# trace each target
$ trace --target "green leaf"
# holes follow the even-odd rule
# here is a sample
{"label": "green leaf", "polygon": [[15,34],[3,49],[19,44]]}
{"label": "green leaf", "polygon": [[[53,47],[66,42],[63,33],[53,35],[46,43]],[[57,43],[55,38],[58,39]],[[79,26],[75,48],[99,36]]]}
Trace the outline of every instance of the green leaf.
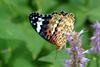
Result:
{"label": "green leaf", "polygon": [[99,22],[100,18],[100,12],[99,14],[100,10],[100,0],[94,0],[96,1],[92,0],[89,0],[88,3],[88,8],[87,13],[89,17],[90,20],[94,22],[98,20]]}
{"label": "green leaf", "polygon": [[[4,4],[0,4],[1,6],[0,5],[1,10],[0,15],[1,13],[0,20],[0,38],[5,39],[15,39],[20,40],[26,43],[25,45],[27,46],[28,50],[30,50],[33,55],[34,55],[34,59],[35,59],[42,48],[42,46],[44,42],[43,42],[44,40],[34,31],[33,30],[30,24],[29,25],[28,17],[27,15],[29,10],[26,8],[25,4],[21,4],[21,3],[25,3],[27,2],[22,2],[25,0],[21,1],[20,3],[20,0],[17,1],[15,5],[15,1],[11,1],[10,4],[8,0],[3,1],[3,0],[0,2]],[[23,16],[22,20],[20,18],[16,18],[19,16]],[[27,18],[25,19],[23,19],[23,18]],[[6,7],[7,6],[9,7]],[[4,7],[6,8],[3,8]],[[16,23],[17,22],[19,23]]]}
{"label": "green leaf", "polygon": [[[77,31],[81,31],[80,30],[84,29],[84,24],[86,23],[84,23],[86,19],[86,15],[87,16],[84,12],[78,11],[80,12],[76,12],[75,16],[76,14],[75,21],[75,27],[73,28]],[[83,15],[83,13],[84,13],[84,14]]]}
{"label": "green leaf", "polygon": [[[86,32],[83,34],[82,41],[82,45],[85,49],[89,49],[90,47],[90,38],[88,30],[86,28]],[[90,30],[90,29],[89,28],[89,30]]]}
{"label": "green leaf", "polygon": [[0,37],[0,45],[1,43],[0,47],[0,51],[2,58],[2,62],[6,64],[8,64],[9,63],[11,58],[12,58],[12,52],[20,45],[21,41],[17,40],[10,39],[12,40],[9,39],[5,40],[6,39],[1,39]]}
{"label": "green leaf", "polygon": [[10,63],[14,63],[13,62],[15,59],[20,57],[21,58],[28,59],[26,60],[32,61],[33,60],[32,55],[32,54],[27,48],[23,42],[21,45],[20,43],[20,47],[19,45],[15,50],[12,51],[12,57],[10,59]]}
{"label": "green leaf", "polygon": [[66,53],[62,50],[60,51],[52,51],[49,55],[39,58],[39,61],[41,61],[53,63],[54,64],[49,67],[63,67],[64,63],[64,61],[67,57],[68,59],[68,54]]}
{"label": "green leaf", "polygon": [[92,9],[94,9],[100,7],[100,0],[88,0],[88,7]]}
{"label": "green leaf", "polygon": [[94,22],[99,21],[100,21],[100,7],[99,7],[97,8],[96,8],[88,12],[89,18],[90,20]]}
{"label": "green leaf", "polygon": [[85,0],[70,0],[68,1],[72,4],[76,4],[83,5],[85,4]]}
{"label": "green leaf", "polygon": [[[16,59],[13,63],[13,67],[33,67],[32,63],[25,59],[21,58],[16,58]],[[35,66],[34,65],[34,67],[35,67]]]}
{"label": "green leaf", "polygon": [[54,0],[35,0],[37,4],[38,8],[38,11],[43,13],[46,12],[53,10],[56,5],[57,7],[57,2]]}

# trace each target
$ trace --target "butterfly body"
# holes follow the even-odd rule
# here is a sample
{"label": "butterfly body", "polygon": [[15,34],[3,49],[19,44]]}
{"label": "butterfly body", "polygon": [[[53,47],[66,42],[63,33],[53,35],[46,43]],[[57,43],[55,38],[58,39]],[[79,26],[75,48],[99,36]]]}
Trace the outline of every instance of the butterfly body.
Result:
{"label": "butterfly body", "polygon": [[69,33],[73,31],[74,19],[73,15],[69,13],[60,12],[58,13],[54,13],[51,15],[41,15],[38,13],[34,13],[30,14],[29,19],[31,23],[31,24],[36,31],[37,33],[38,31],[39,35],[43,37],[44,39],[57,46],[58,49],[61,49],[66,43],[67,42],[66,37],[66,33]]}

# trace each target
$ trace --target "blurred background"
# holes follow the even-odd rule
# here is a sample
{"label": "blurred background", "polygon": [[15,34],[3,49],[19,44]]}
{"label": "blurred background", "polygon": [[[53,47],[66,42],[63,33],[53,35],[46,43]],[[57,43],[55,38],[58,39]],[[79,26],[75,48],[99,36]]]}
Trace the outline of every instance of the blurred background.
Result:
{"label": "blurred background", "polygon": [[[69,58],[69,55],[62,49],[61,51],[57,52],[54,45],[53,45],[46,41],[42,38],[34,31],[29,22],[28,17],[30,13],[36,11],[40,13],[47,14],[49,14],[55,11],[60,12],[58,11],[63,11],[67,12],[72,13],[75,15],[75,28],[74,30],[78,32],[83,29],[87,30],[86,31],[83,35],[82,43],[84,49],[88,49],[91,47],[90,44],[90,38],[93,34],[94,31],[91,25],[95,23],[96,21],[100,21],[100,0],[0,0],[0,67],[64,67],[64,60],[65,58]],[[87,64],[85,67],[94,67],[96,66],[96,62],[95,57],[93,57],[92,61],[88,63]],[[90,59],[91,59],[91,56],[85,55]]]}

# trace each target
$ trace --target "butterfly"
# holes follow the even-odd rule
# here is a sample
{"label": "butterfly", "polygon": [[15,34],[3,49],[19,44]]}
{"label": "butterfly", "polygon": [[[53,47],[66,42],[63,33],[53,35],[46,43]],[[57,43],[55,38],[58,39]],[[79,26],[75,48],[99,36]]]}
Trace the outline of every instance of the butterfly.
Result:
{"label": "butterfly", "polygon": [[63,46],[66,45],[67,42],[66,37],[66,33],[71,33],[73,31],[74,25],[74,15],[72,13],[58,12],[54,12],[51,14],[39,14],[38,12],[34,12],[29,15],[29,19],[30,23],[35,31],[42,37],[46,40],[55,45],[56,45],[56,46],[58,50],[62,49]]}

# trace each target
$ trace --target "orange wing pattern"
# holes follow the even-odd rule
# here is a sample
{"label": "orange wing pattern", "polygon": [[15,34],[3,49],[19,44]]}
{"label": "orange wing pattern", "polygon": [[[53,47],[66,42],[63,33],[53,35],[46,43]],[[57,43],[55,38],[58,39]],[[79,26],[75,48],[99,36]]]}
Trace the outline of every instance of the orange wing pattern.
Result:
{"label": "orange wing pattern", "polygon": [[55,13],[49,21],[48,28],[50,30],[49,35],[51,36],[50,41],[52,43],[56,45],[58,49],[60,49],[65,45],[66,45],[67,40],[66,39],[66,33],[71,33],[73,31],[74,25],[74,16],[73,15],[69,13],[64,15],[65,14],[60,13],[56,13],[56,15]]}

